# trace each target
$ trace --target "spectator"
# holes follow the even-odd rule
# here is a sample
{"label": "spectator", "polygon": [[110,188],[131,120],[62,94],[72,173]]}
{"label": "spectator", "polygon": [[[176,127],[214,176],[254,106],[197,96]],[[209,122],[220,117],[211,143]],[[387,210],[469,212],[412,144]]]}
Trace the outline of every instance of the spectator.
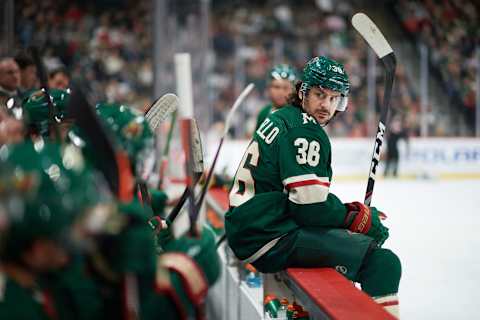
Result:
{"label": "spectator", "polygon": [[0,109],[6,109],[6,102],[11,98],[18,98],[18,91],[20,84],[21,77],[20,76],[20,69],[18,65],[12,57],[5,57],[0,59]]}
{"label": "spectator", "polygon": [[20,69],[20,85],[19,90],[22,96],[25,93],[38,87],[37,69],[35,64],[31,56],[26,53],[22,51],[22,52],[18,53],[14,58]]}
{"label": "spectator", "polygon": [[479,43],[479,8],[474,1],[464,0],[444,0],[441,7],[432,1],[401,0],[396,3],[396,9],[403,22],[403,27],[415,37],[418,42],[424,44],[429,48],[432,66],[435,68],[453,107],[462,110],[465,115],[467,124],[473,127],[472,118],[475,78],[469,74],[474,68],[476,49]]}

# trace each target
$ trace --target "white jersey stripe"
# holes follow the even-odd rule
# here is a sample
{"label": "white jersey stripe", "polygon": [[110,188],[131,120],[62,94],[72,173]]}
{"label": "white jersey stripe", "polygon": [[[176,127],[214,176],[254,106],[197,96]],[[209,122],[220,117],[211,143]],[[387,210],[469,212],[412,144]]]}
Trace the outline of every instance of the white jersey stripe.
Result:
{"label": "white jersey stripe", "polygon": [[297,204],[310,204],[322,202],[326,201],[329,193],[329,187],[324,185],[318,184],[309,184],[307,185],[303,185],[294,187],[289,189],[289,200]]}

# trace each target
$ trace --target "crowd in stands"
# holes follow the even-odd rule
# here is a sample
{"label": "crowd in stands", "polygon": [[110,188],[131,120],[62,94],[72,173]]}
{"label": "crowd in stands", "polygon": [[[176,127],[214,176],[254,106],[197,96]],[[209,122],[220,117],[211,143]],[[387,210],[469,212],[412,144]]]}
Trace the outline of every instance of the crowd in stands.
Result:
{"label": "crowd in stands", "polygon": [[[151,1],[109,1],[105,0],[92,2],[44,0],[46,1],[22,0],[15,2],[15,19],[18,47],[26,48],[35,45],[41,47],[47,70],[66,68],[72,79],[80,78],[87,81],[98,92],[105,94],[108,100],[121,101],[141,108],[150,98],[153,79],[151,52],[152,42],[150,33],[151,17]],[[109,10],[109,6],[119,8],[119,10]]]}
{"label": "crowd in stands", "polygon": [[468,0],[444,0],[440,1],[428,0],[399,0],[396,8],[402,19],[404,28],[415,37],[418,42],[426,45],[430,50],[430,56],[431,62],[438,70],[446,91],[454,104],[461,104],[471,124],[474,122],[476,74],[478,59],[475,54],[480,47],[480,3]]}
{"label": "crowd in stands", "polygon": [[[211,37],[210,63],[211,71],[208,83],[210,104],[202,107],[211,108],[211,123],[222,122],[236,96],[248,82],[254,82],[257,88],[242,108],[233,132],[236,137],[247,137],[252,133],[257,112],[269,101],[266,95],[267,72],[274,63],[288,63],[300,69],[310,57],[317,55],[327,55],[345,64],[351,80],[351,92],[348,111],[331,123],[328,129],[333,136],[361,137],[371,133],[372,122],[375,127],[377,122],[368,120],[367,59],[368,47],[348,23],[355,9],[349,1],[307,1],[263,1],[212,1],[209,20]],[[73,79],[80,78],[86,79],[97,92],[104,93],[108,100],[123,102],[142,109],[151,99],[153,80],[152,55],[152,0],[129,0],[115,1],[115,10],[107,9],[112,5],[109,0],[80,2],[72,1],[59,3],[53,0],[38,1],[30,0],[16,1],[16,24],[17,46],[25,48],[32,44],[39,45],[42,49],[48,69],[65,68]],[[419,100],[416,89],[412,87],[404,70],[399,67],[392,99],[392,107],[415,136],[419,131]],[[376,111],[383,95],[383,69],[378,65],[376,79]],[[467,73],[468,79],[461,83],[470,84],[471,74]],[[471,61],[459,63],[460,69]],[[447,63],[450,69],[454,69],[455,65]]]}
{"label": "crowd in stands", "polygon": [[[214,88],[218,95],[216,102],[216,110],[228,107],[243,83],[254,82],[257,90],[242,109],[245,114],[239,118],[239,136],[251,134],[255,123],[255,116],[261,105],[268,103],[268,97],[264,94],[268,79],[266,75],[273,63],[288,63],[300,70],[308,59],[316,55],[326,55],[345,64],[351,80],[351,92],[348,110],[328,125],[328,129],[333,136],[364,137],[376,128],[376,121],[368,121],[367,58],[368,50],[364,40],[359,37],[350,25],[349,20],[355,11],[349,1],[302,1],[271,4],[249,2],[249,6],[233,6],[228,1],[224,6],[220,5],[213,8],[212,28],[213,32],[213,46],[217,59],[216,67],[214,71],[217,79],[221,79]],[[405,124],[411,127],[413,134],[418,133],[418,118],[419,104],[417,94],[410,84],[403,69],[399,67],[392,101],[392,105]],[[383,96],[383,69],[378,65],[376,79],[376,111]]]}

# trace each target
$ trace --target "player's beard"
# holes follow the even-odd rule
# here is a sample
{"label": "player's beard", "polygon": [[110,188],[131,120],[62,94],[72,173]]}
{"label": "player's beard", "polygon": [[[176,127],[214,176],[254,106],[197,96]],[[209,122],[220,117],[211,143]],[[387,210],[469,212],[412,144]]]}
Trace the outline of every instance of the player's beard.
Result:
{"label": "player's beard", "polygon": [[305,106],[309,104],[308,95],[302,102],[302,107],[303,111],[304,111],[315,119],[321,126],[326,126],[333,116],[333,114],[329,112],[329,110],[325,108],[321,107],[317,108],[311,108],[314,110],[311,110]]}
{"label": "player's beard", "polygon": [[318,123],[322,125],[322,126],[327,124],[330,120],[332,118],[332,114],[329,113],[328,110],[320,109],[322,110],[316,111],[314,112],[313,116],[317,121]]}

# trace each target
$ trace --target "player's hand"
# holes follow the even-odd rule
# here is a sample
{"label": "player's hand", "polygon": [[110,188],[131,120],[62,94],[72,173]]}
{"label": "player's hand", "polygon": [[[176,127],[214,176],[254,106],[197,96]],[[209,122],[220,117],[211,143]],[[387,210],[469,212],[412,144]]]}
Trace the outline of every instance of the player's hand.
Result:
{"label": "player's hand", "polygon": [[371,237],[381,246],[389,236],[388,228],[382,225],[380,218],[382,216],[386,218],[385,214],[379,211],[374,207],[369,207],[359,202],[346,203],[347,213],[344,226],[348,229],[354,232],[365,234]]}
{"label": "player's hand", "polygon": [[155,233],[157,235],[164,230],[168,230],[168,226],[165,220],[163,220],[158,216],[154,216],[148,220],[148,223],[149,225]]}
{"label": "player's hand", "polygon": [[157,248],[158,251],[161,252],[163,251],[165,246],[173,239],[173,236],[171,231],[166,221],[162,219],[158,216],[153,216],[155,217],[150,218],[148,222],[149,226],[151,227],[154,232],[156,240]]}
{"label": "player's hand", "polygon": [[11,117],[4,115],[0,115],[0,144],[13,143],[17,143],[22,141],[24,136],[24,127],[22,122]]}

